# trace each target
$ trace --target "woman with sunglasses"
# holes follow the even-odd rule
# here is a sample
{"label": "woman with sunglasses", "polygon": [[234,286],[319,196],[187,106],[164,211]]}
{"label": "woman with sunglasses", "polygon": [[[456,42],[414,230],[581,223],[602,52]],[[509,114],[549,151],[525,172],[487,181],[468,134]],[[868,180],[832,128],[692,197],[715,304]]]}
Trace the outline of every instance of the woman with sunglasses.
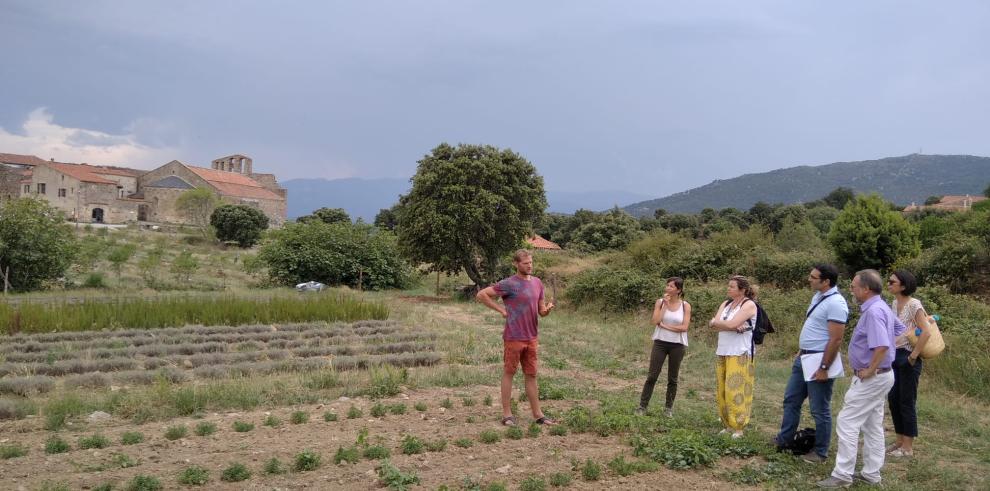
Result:
{"label": "woman with sunglasses", "polygon": [[[895,339],[896,354],[892,367],[894,375],[894,384],[888,395],[888,402],[897,437],[894,443],[887,447],[887,454],[893,457],[911,457],[913,453],[913,440],[918,434],[916,405],[918,384],[922,369],[922,361],[919,357],[930,336],[928,316],[920,300],[912,297],[917,287],[916,277],[908,270],[896,270],[888,278],[888,291],[894,295],[891,307],[906,328],[903,334]],[[912,346],[907,335],[910,331],[916,333],[917,342]]]}

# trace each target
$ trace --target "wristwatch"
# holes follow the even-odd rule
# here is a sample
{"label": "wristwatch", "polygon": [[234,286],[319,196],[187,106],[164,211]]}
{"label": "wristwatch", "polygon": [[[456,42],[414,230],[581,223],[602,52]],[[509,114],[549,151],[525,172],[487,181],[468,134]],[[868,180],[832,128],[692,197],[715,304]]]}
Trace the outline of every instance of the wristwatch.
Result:
{"label": "wristwatch", "polygon": [[820,367],[821,370],[828,370],[828,365],[827,365],[823,363]]}

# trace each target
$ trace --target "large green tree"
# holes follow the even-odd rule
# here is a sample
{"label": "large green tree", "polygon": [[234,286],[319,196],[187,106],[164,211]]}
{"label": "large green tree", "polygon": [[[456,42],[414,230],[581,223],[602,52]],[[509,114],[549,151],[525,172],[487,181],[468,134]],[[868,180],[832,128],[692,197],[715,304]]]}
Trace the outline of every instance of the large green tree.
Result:
{"label": "large green tree", "polygon": [[442,143],[421,159],[410,192],[400,198],[397,230],[401,249],[413,263],[429,263],[432,270],[450,273],[464,271],[477,286],[482,287],[494,282],[499,259],[521,245],[522,241],[540,222],[547,205],[542,178],[531,163],[515,152],[486,145],[451,145]]}
{"label": "large green tree", "polygon": [[351,219],[348,213],[342,208],[333,208],[321,207],[313,212],[312,214],[298,217],[295,221],[302,223],[313,221],[321,221],[328,224],[345,222],[350,223]]}
{"label": "large green tree", "polygon": [[215,209],[210,218],[210,223],[216,231],[217,237],[222,242],[235,242],[241,247],[247,248],[252,246],[260,239],[261,235],[268,227],[269,219],[261,210],[247,205],[222,205]]}
{"label": "large green tree", "polygon": [[857,270],[871,268],[883,270],[889,268],[899,259],[917,255],[920,250],[917,228],[906,220],[900,213],[891,210],[889,204],[876,194],[856,196],[851,202],[846,205],[833,222],[828,235],[828,241],[835,251],[837,257],[852,269]]}
{"label": "large green tree", "polygon": [[0,280],[3,284],[4,291],[11,289],[22,291],[38,289],[47,281],[62,277],[71,264],[77,249],[76,241],[62,214],[44,201],[31,198],[22,198],[4,202],[0,207]]}
{"label": "large green tree", "polygon": [[267,234],[257,256],[267,266],[269,275],[275,283],[291,285],[308,281],[318,281],[326,284],[356,286],[360,284],[363,289],[399,288],[405,286],[410,277],[410,266],[400,257],[395,234],[364,224],[354,224],[342,222],[329,224],[317,220],[306,223],[290,223],[280,230],[275,230]]}

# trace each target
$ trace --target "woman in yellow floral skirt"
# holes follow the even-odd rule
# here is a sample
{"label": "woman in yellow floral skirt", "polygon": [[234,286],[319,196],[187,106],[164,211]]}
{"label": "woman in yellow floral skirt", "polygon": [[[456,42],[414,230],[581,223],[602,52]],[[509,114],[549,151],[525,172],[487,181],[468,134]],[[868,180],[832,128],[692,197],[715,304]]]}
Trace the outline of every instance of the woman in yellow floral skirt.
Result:
{"label": "woman in yellow floral skirt", "polygon": [[755,373],[752,356],[752,337],[757,315],[757,307],[755,301],[756,289],[745,276],[732,276],[729,280],[727,289],[728,299],[719,308],[708,324],[718,332],[716,371],[717,387],[716,396],[720,419],[724,427],[722,434],[731,432],[732,438],[740,438],[750,418],[752,405]]}

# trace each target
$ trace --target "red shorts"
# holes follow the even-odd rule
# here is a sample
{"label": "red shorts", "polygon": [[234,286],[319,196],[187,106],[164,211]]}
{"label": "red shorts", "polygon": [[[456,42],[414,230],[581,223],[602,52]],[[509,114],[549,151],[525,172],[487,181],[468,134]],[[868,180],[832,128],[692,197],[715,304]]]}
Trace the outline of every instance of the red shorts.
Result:
{"label": "red shorts", "polygon": [[504,340],[504,372],[513,376],[516,372],[517,368],[521,363],[524,374],[534,376],[537,374],[537,362],[538,340],[534,339],[527,341]]}

